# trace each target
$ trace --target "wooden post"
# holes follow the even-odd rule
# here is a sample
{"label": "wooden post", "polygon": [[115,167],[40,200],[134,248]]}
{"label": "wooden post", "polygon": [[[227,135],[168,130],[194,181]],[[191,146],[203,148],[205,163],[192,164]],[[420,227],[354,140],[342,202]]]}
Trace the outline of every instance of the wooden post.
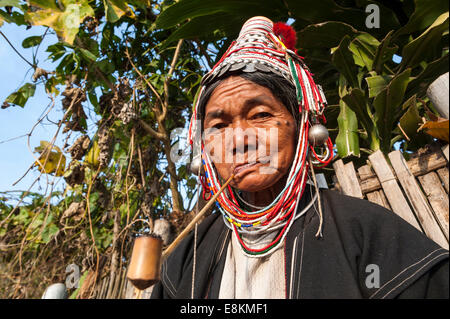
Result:
{"label": "wooden post", "polygon": [[445,192],[442,186],[439,178],[435,172],[431,172],[418,178],[426,194],[435,213],[437,221],[438,221],[447,240],[447,248],[448,250],[449,228],[449,201],[448,196]]}
{"label": "wooden post", "polygon": [[430,99],[437,110],[443,118],[449,119],[449,71],[439,77],[431,84],[427,90],[427,95]]}
{"label": "wooden post", "polygon": [[358,168],[358,174],[361,180],[362,181],[368,179],[374,175],[374,173],[370,166],[369,165],[365,165]]}
{"label": "wooden post", "polygon": [[445,167],[437,170],[437,174],[439,175],[439,179],[440,178],[444,188],[448,195],[449,191],[449,171],[447,167]]}
{"label": "wooden post", "polygon": [[376,173],[391,207],[394,212],[412,225],[419,230],[422,231],[420,226],[415,217],[408,203],[404,197],[402,192],[390,167],[381,151],[377,151],[370,155],[369,159]]}
{"label": "wooden post", "polygon": [[448,144],[442,147],[442,151],[448,163],[449,159],[449,146]]}
{"label": "wooden post", "polygon": [[344,194],[347,195],[359,198],[363,198],[363,196],[355,170],[352,162],[348,162],[345,166],[342,160],[337,160],[333,165],[338,180],[341,188]]}
{"label": "wooden post", "polygon": [[379,191],[374,191],[366,194],[368,200],[374,203],[384,207],[390,210],[392,210],[384,194],[383,190],[377,190]]}
{"label": "wooden post", "polygon": [[426,235],[433,240],[445,248],[448,248],[448,231],[446,237],[444,235],[438,223],[434,217],[433,212],[421,190],[415,178],[409,169],[407,164],[400,151],[394,151],[388,154],[391,161],[392,166],[405,193]]}

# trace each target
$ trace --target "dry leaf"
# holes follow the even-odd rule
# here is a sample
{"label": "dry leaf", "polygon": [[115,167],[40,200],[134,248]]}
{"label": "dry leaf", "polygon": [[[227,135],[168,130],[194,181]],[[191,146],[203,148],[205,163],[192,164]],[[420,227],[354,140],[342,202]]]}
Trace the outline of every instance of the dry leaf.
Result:
{"label": "dry leaf", "polygon": [[54,173],[58,176],[62,176],[65,170],[66,158],[62,153],[59,147],[55,146],[52,146],[49,142],[45,141],[41,141],[40,146],[35,148],[35,152],[38,152],[40,155],[38,159],[34,164],[36,166],[44,173],[49,174]]}
{"label": "dry leaf", "polygon": [[444,141],[449,142],[449,120],[444,119],[439,117],[437,121],[428,121],[423,124],[419,127],[418,131],[423,130],[428,134],[436,138]]}

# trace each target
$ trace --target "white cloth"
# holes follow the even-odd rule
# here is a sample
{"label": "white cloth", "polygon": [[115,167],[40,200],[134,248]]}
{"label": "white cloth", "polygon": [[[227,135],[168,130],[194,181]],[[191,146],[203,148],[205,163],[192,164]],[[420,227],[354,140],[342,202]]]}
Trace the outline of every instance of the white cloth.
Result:
{"label": "white cloth", "polygon": [[[285,259],[283,245],[271,254],[267,256],[259,258],[252,258],[244,255],[235,234],[233,234],[229,244],[219,293],[219,299],[284,299],[286,294],[285,289]],[[251,242],[258,244],[251,247],[262,248],[274,239],[277,232],[273,232],[266,235],[244,235],[243,241],[247,244]]]}

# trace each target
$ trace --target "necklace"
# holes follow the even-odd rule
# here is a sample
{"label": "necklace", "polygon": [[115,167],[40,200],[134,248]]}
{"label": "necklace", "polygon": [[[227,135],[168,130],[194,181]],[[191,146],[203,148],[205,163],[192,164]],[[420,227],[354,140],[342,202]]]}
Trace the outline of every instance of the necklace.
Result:
{"label": "necklace", "polygon": [[235,193],[239,200],[243,203],[249,207],[259,210],[263,209],[266,207],[264,206],[257,206],[249,203],[243,199],[239,193],[239,191],[238,191]]}

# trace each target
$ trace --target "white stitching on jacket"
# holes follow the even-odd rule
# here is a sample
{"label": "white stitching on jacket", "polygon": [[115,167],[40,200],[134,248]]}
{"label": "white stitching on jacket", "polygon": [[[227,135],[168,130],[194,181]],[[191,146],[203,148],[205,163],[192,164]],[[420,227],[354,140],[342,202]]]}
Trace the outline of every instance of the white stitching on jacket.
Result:
{"label": "white stitching on jacket", "polygon": [[304,248],[305,236],[305,232],[303,229],[302,240],[301,254],[300,259],[300,267],[298,280],[297,289],[297,293],[296,297],[299,298],[300,289],[301,275],[303,263],[303,256]]}
{"label": "white stitching on jacket", "polygon": [[424,260],[428,258],[433,254],[438,251],[442,250],[446,250],[443,248],[438,248],[427,255],[420,260],[413,264],[405,268],[390,280],[387,282],[370,296],[369,299],[373,298],[377,293],[378,293],[386,286],[398,277],[407,270],[412,267],[420,263]]}
{"label": "white stitching on jacket", "polygon": [[447,253],[443,253],[435,257],[426,263],[420,268],[410,276],[408,277],[392,289],[388,292],[382,297],[381,298],[383,299],[392,292],[400,286],[409,279],[414,276],[418,272],[425,267],[430,263],[436,259],[440,257],[449,254]]}
{"label": "white stitching on jacket", "polygon": [[293,283],[295,276],[293,273],[295,268],[297,253],[297,241],[299,236],[298,234],[295,238],[293,245],[293,251],[292,253],[293,257],[291,260],[291,265],[290,280],[289,295],[289,299],[294,299],[292,298],[293,292]]}
{"label": "white stitching on jacket", "polygon": [[[162,280],[165,284],[166,282],[166,287],[168,290],[173,296],[174,298],[176,295],[176,290],[173,284],[168,276],[167,271],[167,260],[164,262],[165,266],[164,268],[163,266],[164,271],[163,272],[163,276]],[[168,282],[172,286],[173,290],[169,287]],[[166,278],[167,280],[167,281],[163,279]]]}

